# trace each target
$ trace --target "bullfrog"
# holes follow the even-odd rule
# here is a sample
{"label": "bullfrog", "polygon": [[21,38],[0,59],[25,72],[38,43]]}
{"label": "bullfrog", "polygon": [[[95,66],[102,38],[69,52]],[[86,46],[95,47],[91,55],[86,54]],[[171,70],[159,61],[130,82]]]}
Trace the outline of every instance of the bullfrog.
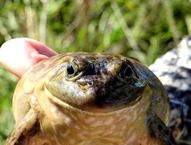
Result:
{"label": "bullfrog", "polygon": [[15,120],[15,125],[14,129],[6,141],[6,145],[176,145],[175,141],[167,126],[169,119],[169,101],[168,96],[163,86],[157,77],[146,67],[134,59],[111,53],[93,53],[78,52],[61,54],[49,58],[39,63],[27,71],[19,81],[15,90],[13,98],[13,112]]}

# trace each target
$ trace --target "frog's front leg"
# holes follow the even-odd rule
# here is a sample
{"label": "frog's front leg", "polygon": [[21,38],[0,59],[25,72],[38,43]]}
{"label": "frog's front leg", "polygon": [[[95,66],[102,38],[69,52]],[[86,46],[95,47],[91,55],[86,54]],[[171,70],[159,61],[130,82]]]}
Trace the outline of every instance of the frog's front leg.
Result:
{"label": "frog's front leg", "polygon": [[150,135],[154,137],[159,140],[161,140],[162,144],[167,145],[176,145],[176,143],[174,137],[173,138],[172,134],[165,124],[154,112],[150,111],[148,111],[147,114],[147,126],[149,130]]}
{"label": "frog's front leg", "polygon": [[27,140],[32,136],[36,134],[40,129],[40,125],[38,121],[37,116],[34,111],[35,110],[31,109],[29,111],[23,119],[15,125],[14,129],[6,141],[6,145],[25,145],[27,144]]}

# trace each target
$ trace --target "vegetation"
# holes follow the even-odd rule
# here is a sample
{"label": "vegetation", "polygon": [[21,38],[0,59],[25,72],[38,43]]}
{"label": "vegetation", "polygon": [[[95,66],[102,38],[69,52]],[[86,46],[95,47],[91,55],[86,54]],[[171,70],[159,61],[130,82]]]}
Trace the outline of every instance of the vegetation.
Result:
{"label": "vegetation", "polygon": [[[147,65],[151,64],[155,59],[177,45],[180,39],[191,32],[191,0],[154,0],[99,0],[59,0],[55,1],[51,0],[0,0],[0,46],[4,42],[13,38],[20,37],[29,37],[40,41],[59,52],[84,51],[93,51],[95,52],[110,51],[137,58],[142,62]],[[12,96],[17,79],[0,66],[0,144],[3,143],[13,126],[13,119],[11,109],[11,102]]]}

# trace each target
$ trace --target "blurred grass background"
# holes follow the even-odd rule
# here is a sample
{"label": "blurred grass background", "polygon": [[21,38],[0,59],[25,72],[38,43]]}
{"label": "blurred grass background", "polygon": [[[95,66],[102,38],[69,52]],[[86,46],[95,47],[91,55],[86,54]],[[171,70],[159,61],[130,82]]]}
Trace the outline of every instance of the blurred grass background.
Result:
{"label": "blurred grass background", "polygon": [[[92,51],[97,52],[110,51],[137,58],[146,65],[150,64],[158,57],[177,45],[180,40],[185,36],[191,33],[191,0],[154,0],[86,0],[59,0],[55,1],[51,0],[0,0],[0,46],[4,42],[13,38],[22,37],[29,37],[40,41],[59,52],[84,51]],[[3,144],[5,139],[12,129],[14,121],[13,120],[11,106],[12,95],[17,81],[17,78],[8,73],[1,65],[0,68],[0,145]]]}

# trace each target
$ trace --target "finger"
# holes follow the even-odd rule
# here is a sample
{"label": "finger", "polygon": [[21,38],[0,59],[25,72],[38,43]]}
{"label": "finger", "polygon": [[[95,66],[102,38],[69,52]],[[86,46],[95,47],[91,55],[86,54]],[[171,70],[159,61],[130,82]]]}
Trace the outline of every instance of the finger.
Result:
{"label": "finger", "polygon": [[47,58],[55,55],[56,53],[48,47],[37,41],[27,38],[15,38],[17,39],[13,39],[6,42],[1,46],[0,53],[0,64],[1,62],[3,66],[12,73],[16,75],[17,77],[21,77],[29,68],[40,61],[41,61]]}

